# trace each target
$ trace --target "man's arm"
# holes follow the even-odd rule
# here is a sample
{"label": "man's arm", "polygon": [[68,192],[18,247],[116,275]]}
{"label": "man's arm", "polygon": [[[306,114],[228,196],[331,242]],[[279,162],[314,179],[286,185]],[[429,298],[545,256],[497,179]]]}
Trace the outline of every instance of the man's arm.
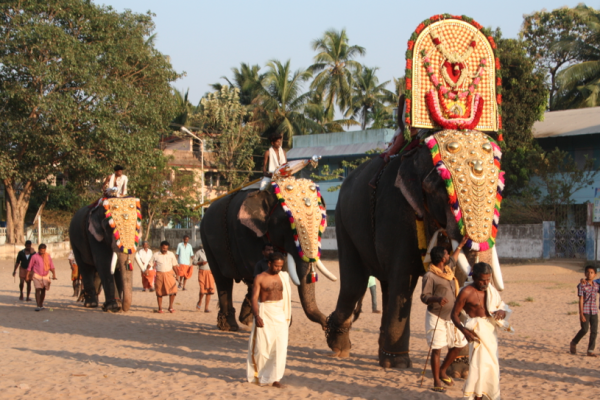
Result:
{"label": "man's arm", "polygon": [[458,258],[458,257],[463,247],[465,246],[468,239],[468,235],[466,234],[465,234],[461,242],[456,249],[453,254],[452,257],[456,265]]}
{"label": "man's arm", "polygon": [[16,275],[16,271],[18,267],[22,261],[21,262],[20,255],[21,253],[19,252],[16,259],[12,276],[14,277]]}
{"label": "man's arm", "polygon": [[262,280],[260,276],[255,277],[253,286],[252,295],[252,311],[255,317],[256,326],[260,328],[265,327],[262,319],[259,315],[259,310],[258,301],[260,293],[260,283]]}
{"label": "man's arm", "polygon": [[263,163],[263,175],[267,177],[270,177],[270,175],[268,171],[269,153],[269,151],[268,149],[265,153]]}
{"label": "man's arm", "polygon": [[122,194],[124,197],[127,196],[127,188],[128,180],[127,176],[124,175],[123,177],[124,179],[123,185]]}
{"label": "man's arm", "polygon": [[435,303],[440,303],[441,306],[447,304],[448,300],[442,297],[433,296],[433,281],[430,277],[429,273],[423,276],[423,283],[422,288],[421,301],[425,304],[429,305]]}
{"label": "man's arm", "polygon": [[461,321],[459,316],[465,305],[468,297],[468,292],[470,292],[470,288],[466,286],[459,294],[456,300],[454,307],[452,311],[451,316],[452,321],[457,328],[463,333],[468,342],[472,342],[478,339],[478,336],[474,332],[469,330],[464,327]]}
{"label": "man's arm", "polygon": [[584,298],[581,294],[579,297],[579,309],[580,321],[582,322],[586,322],[586,319],[583,312],[584,300]]}

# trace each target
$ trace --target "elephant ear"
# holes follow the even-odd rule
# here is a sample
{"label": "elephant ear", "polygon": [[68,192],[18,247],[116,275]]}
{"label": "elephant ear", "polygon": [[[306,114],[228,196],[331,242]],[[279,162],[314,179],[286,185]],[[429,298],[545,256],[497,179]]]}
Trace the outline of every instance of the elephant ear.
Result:
{"label": "elephant ear", "polygon": [[411,154],[410,153],[403,157],[395,182],[395,186],[399,188],[404,196],[415,212],[418,218],[422,219],[425,214],[423,190],[421,178],[422,172],[421,174],[417,167],[418,156],[421,151],[416,151]]}
{"label": "elephant ear", "polygon": [[268,229],[268,221],[270,216],[270,212],[276,201],[275,195],[272,193],[270,188],[266,190],[253,192],[249,193],[243,202],[238,213],[238,218],[241,224],[253,231],[259,238],[265,235]]}
{"label": "elephant ear", "polygon": [[98,207],[89,214],[88,230],[92,235],[98,242],[102,242],[104,239],[104,231],[101,224],[103,216],[101,207]]}

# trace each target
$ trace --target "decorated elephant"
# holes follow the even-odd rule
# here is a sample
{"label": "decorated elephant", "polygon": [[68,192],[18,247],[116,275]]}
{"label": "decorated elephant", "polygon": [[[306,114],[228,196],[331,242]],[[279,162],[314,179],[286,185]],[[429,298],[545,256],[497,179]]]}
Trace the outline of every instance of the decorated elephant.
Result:
{"label": "decorated elephant", "polygon": [[[378,157],[361,165],[346,178],[342,185],[336,210],[336,229],[339,253],[341,289],[335,311],[328,317],[326,332],[327,343],[337,357],[349,356],[351,346],[349,330],[358,313],[357,305],[366,291],[369,275],[375,276],[381,281],[383,304],[379,341],[379,362],[382,367],[409,367],[410,313],[414,288],[428,267],[425,258],[429,241],[437,230],[444,229],[455,249],[465,234],[469,238],[458,262],[464,280],[475,262],[482,261],[492,265],[494,286],[501,291],[504,287],[495,244],[504,180],[500,167],[501,151],[497,141],[483,131],[494,132],[501,141],[500,94],[500,81],[495,74],[500,65],[494,53],[495,44],[481,32],[482,26],[467,17],[437,15],[423,22],[411,37],[407,54],[406,97],[401,122],[407,145],[406,149],[386,164],[383,158]],[[368,185],[373,176],[377,176],[374,189]]]}
{"label": "decorated elephant", "polygon": [[315,286],[319,272],[333,280],[338,279],[327,270],[320,260],[320,247],[321,233],[326,227],[326,217],[322,200],[318,186],[308,179],[297,179],[290,176],[274,181],[271,187],[263,191],[256,190],[238,191],[213,202],[206,212],[201,223],[201,238],[218,291],[219,311],[217,320],[219,329],[230,331],[238,330],[232,299],[233,282],[242,281],[248,285],[248,293],[240,311],[239,321],[248,325],[252,319],[249,297],[254,277],[254,266],[262,257],[261,251],[264,243],[269,242],[273,245],[275,250],[287,254],[287,268],[292,280],[298,287],[301,303],[308,318],[324,327],[326,323],[325,315],[318,309],[315,296]]}
{"label": "decorated elephant", "polygon": [[98,307],[98,290],[97,277],[99,277],[105,296],[104,311],[129,311],[132,301],[133,263],[133,256],[138,246],[141,224],[140,200],[133,198],[105,198],[94,205],[81,208],[75,214],[71,222],[69,229],[71,245],[81,275],[84,288],[84,307]]}

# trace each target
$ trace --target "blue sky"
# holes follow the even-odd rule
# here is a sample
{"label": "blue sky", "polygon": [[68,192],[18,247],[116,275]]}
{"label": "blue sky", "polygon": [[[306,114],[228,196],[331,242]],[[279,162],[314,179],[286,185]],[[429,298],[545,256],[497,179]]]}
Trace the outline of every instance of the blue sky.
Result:
{"label": "blue sky", "polygon": [[[516,37],[525,15],[541,9],[550,10],[564,6],[573,7],[581,1],[560,0],[452,1],[424,0],[410,1],[306,0],[302,1],[274,0],[237,1],[229,0],[208,1],[148,0],[93,0],[98,4],[109,5],[119,11],[127,9],[142,13],[149,10],[156,14],[155,18],[157,38],[156,45],[161,52],[170,56],[174,67],[178,72],[186,71],[186,76],[173,85],[179,89],[190,89],[190,100],[196,105],[203,94],[210,90],[209,83],[219,82],[222,75],[231,76],[231,67],[238,67],[241,62],[264,66],[270,59],[291,60],[293,69],[306,68],[311,64],[314,53],[309,43],[331,28],[346,28],[351,43],[366,47],[367,55],[357,60],[370,67],[379,67],[378,75],[381,82],[403,75],[406,43],[410,35],[421,21],[435,14],[443,13],[462,14],[472,17],[484,26],[501,28],[505,37]],[[599,2],[588,2],[589,7],[600,8]]]}

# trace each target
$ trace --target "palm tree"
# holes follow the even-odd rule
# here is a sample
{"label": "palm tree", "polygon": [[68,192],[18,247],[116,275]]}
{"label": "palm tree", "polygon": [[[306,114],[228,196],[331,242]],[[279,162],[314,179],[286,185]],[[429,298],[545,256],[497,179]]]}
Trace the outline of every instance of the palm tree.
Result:
{"label": "palm tree", "polygon": [[177,106],[177,113],[175,118],[173,120],[171,124],[181,126],[185,126],[188,121],[189,117],[195,112],[195,108],[190,102],[188,98],[189,96],[189,88],[184,94],[182,91],[175,89],[174,93],[175,99]]}
{"label": "palm tree", "polygon": [[281,134],[284,138],[284,142],[291,146],[293,135],[306,134],[312,131],[318,131],[322,128],[304,115],[304,107],[310,96],[310,93],[302,93],[303,85],[311,76],[310,71],[298,70],[292,73],[290,59],[284,63],[277,60],[272,60],[267,65],[268,70],[261,86],[260,93],[254,100],[256,106],[253,117],[253,123],[262,131],[264,136],[270,136],[274,134]]}
{"label": "palm tree", "polygon": [[343,132],[344,128],[348,128],[351,126],[360,126],[359,122],[351,118],[345,119],[339,119],[330,121],[326,120],[326,110],[324,105],[319,96],[315,96],[305,105],[304,112],[306,117],[317,123],[321,127],[321,131],[316,131],[311,133],[318,133]]}
{"label": "palm tree", "polygon": [[352,107],[345,113],[361,120],[361,129],[365,130],[370,118],[370,113],[374,112],[376,108],[386,108],[386,100],[394,97],[394,93],[384,88],[390,81],[386,81],[380,84],[376,74],[378,67],[372,68],[364,67],[353,74],[353,83],[354,95],[352,98]]}
{"label": "palm tree", "polygon": [[365,48],[355,45],[351,47],[345,29],[338,31],[332,29],[325,32],[323,37],[312,42],[313,49],[319,52],[314,58],[314,64],[309,67],[309,71],[317,74],[311,84],[311,89],[316,91],[323,96],[326,113],[326,121],[333,121],[336,103],[341,110],[345,110],[351,106],[353,81],[352,72],[361,68],[360,64],[353,59],[358,55],[364,56],[366,52]]}
{"label": "palm tree", "polygon": [[[222,75],[221,79],[226,80],[230,87],[234,87],[240,90],[240,103],[244,105],[249,106],[259,93],[260,91],[262,81],[264,80],[265,74],[260,74],[260,65],[255,65],[251,66],[245,63],[241,63],[240,68],[232,67],[233,76],[232,80]],[[222,90],[223,85],[219,83],[209,85],[216,90]]]}
{"label": "palm tree", "polygon": [[552,109],[578,108],[600,106],[600,12],[584,5],[578,5],[574,10],[589,29],[589,41],[566,39],[556,44],[556,46],[563,47],[575,48],[583,61],[568,67],[559,73],[557,77],[559,89],[556,97],[553,101]]}

